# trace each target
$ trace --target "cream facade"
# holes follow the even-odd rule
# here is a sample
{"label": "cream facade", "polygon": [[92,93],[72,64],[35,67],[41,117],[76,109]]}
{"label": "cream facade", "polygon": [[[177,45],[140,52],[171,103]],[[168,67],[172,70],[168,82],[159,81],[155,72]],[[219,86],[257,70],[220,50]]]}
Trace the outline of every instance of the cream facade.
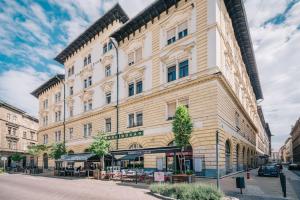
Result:
{"label": "cream facade", "polygon": [[[0,157],[6,157],[7,159],[6,164],[5,162],[6,167],[14,167],[18,164],[19,166],[24,167],[33,165],[34,160],[27,152],[29,146],[37,144],[37,140],[38,136],[37,134],[38,126],[38,121],[35,117],[30,116],[23,111],[5,102],[0,100]],[[11,156],[16,153],[20,153],[26,157],[19,163],[16,163],[11,160]],[[4,161],[0,160],[0,164],[1,168],[4,164]]]}
{"label": "cream facade", "polygon": [[[49,145],[63,140],[58,140],[59,134],[63,135],[64,129],[67,149],[75,153],[85,152],[91,143],[93,136],[102,131],[111,136],[112,152],[124,151],[138,148],[143,153],[144,169],[170,170],[175,162],[169,152],[155,152],[149,153],[141,150],[172,146],[174,138],[171,124],[177,105],[182,104],[187,105],[193,121],[194,127],[190,142],[192,151],[186,153],[192,158],[187,165],[199,175],[216,176],[216,131],[219,131],[220,154],[220,166],[222,175],[250,167],[256,167],[259,155],[270,155],[268,136],[258,112],[257,100],[262,98],[253,52],[242,51],[244,43],[251,42],[250,36],[244,41],[238,41],[236,33],[241,28],[247,28],[246,24],[240,28],[228,10],[234,7],[229,1],[217,0],[192,0],[173,2],[157,0],[134,18],[130,20],[118,4],[114,7],[57,56],[56,60],[64,64],[66,72],[64,79],[54,78],[54,83],[49,81],[32,93],[40,100],[40,117],[39,142]],[[66,90],[65,113],[65,121],[54,122],[53,118],[58,110],[62,112],[64,103],[58,102],[51,103],[58,91],[64,92],[64,85]],[[110,15],[113,20],[103,28],[98,22],[106,22]],[[47,111],[43,105],[47,98],[49,106]],[[42,123],[45,115],[48,115],[48,123]],[[116,133],[123,134],[114,139]],[[88,42],[84,40],[92,34]],[[50,165],[54,165],[52,160]]]}

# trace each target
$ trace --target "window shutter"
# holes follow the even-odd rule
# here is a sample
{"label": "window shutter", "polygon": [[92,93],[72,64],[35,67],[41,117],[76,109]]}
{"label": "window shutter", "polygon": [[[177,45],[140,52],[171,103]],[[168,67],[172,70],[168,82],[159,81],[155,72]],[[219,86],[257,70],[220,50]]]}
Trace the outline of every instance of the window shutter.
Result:
{"label": "window shutter", "polygon": [[136,62],[140,62],[138,61],[142,60],[142,47],[141,47],[135,50],[137,51],[135,51],[136,57]]}
{"label": "window shutter", "polygon": [[134,62],[134,52],[132,52],[128,54],[128,65],[132,65]]}
{"label": "window shutter", "polygon": [[168,31],[167,32],[167,40],[171,39],[171,38],[175,37],[176,31],[176,29],[174,28]]}
{"label": "window shutter", "polygon": [[186,21],[182,23],[178,26],[178,32],[184,31],[184,30],[188,28],[187,24],[188,26],[187,21]]}

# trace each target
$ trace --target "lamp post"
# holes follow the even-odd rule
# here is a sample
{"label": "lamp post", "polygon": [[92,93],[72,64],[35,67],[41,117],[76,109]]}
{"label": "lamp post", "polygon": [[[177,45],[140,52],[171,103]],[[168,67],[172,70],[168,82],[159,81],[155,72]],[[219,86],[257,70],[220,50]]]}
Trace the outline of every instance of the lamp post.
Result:
{"label": "lamp post", "polygon": [[118,44],[115,38],[111,37],[110,36],[110,40],[114,47],[116,51],[116,57],[117,73],[117,91],[116,108],[116,131],[117,135],[116,140],[116,150],[118,150],[118,146],[119,132],[119,59]]}
{"label": "lamp post", "polygon": [[219,177],[219,132],[217,129],[216,134],[216,161],[217,177],[217,188],[220,189],[220,185],[219,180],[220,182]]}

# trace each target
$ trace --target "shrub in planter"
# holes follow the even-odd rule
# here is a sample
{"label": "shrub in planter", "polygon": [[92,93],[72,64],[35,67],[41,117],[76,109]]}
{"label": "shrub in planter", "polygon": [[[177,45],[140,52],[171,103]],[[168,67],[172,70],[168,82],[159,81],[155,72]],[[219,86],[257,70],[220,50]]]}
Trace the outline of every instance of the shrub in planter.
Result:
{"label": "shrub in planter", "polygon": [[150,186],[150,188],[151,192],[160,194],[161,195],[177,199],[186,200],[220,200],[224,194],[215,187],[210,185],[198,184],[187,184],[183,183],[185,184],[154,184]]}

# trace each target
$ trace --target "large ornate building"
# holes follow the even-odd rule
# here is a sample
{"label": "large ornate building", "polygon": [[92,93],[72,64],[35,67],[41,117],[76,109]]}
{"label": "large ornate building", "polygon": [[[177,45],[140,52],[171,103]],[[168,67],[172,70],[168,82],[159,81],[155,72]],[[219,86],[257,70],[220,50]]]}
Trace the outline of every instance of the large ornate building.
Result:
{"label": "large ornate building", "polygon": [[[24,157],[20,163],[18,163],[22,167],[33,165],[34,160],[27,152],[28,146],[37,144],[37,139],[38,121],[36,118],[29,115],[24,111],[1,100],[0,101],[0,158],[5,156],[7,160],[5,163],[6,166],[11,167],[15,167],[17,163],[13,162],[11,159],[11,156],[16,153],[23,155]],[[3,167],[4,161],[0,159],[0,167]]]}
{"label": "large ornate building", "polygon": [[292,143],[292,154],[293,162],[296,163],[300,164],[300,117],[296,122],[292,129],[291,133],[292,139],[291,137]]}
{"label": "large ornate building", "polygon": [[[31,93],[38,98],[40,103],[40,119],[39,142],[49,144],[66,141],[67,150],[76,153],[85,152],[97,132],[105,132],[112,145],[111,150],[112,155],[137,153],[145,169],[173,170],[177,159],[171,124],[176,108],[180,104],[186,105],[192,118],[194,127],[190,143],[191,147],[186,150],[186,167],[195,171],[197,175],[216,176],[216,131],[219,132],[220,154],[220,169],[222,175],[256,165],[259,155],[269,155],[269,142],[267,133],[258,113],[257,101],[263,98],[245,12],[242,1],[214,0],[157,0],[133,18],[129,19],[121,7],[117,4],[99,19],[59,54],[55,59],[65,66],[65,76],[61,75],[56,76]],[[49,161],[50,166],[54,166],[53,161]]]}

